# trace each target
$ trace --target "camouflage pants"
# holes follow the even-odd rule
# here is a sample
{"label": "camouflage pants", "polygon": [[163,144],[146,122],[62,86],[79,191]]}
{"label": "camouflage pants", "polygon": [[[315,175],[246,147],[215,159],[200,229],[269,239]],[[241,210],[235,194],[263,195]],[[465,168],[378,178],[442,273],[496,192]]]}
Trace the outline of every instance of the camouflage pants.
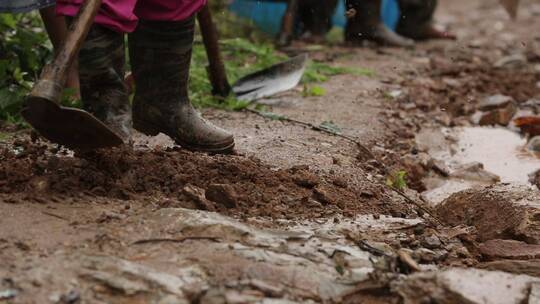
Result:
{"label": "camouflage pants", "polygon": [[[150,21],[141,20],[134,32],[128,35],[131,62],[137,82],[137,87],[135,99],[150,102],[167,101],[172,95],[187,99],[187,85],[194,27],[194,17],[187,20],[178,22]],[[131,126],[131,110],[129,104],[129,97],[124,83],[125,63],[125,51],[124,34],[116,32],[99,25],[93,25],[80,51],[79,58],[79,69],[83,107],[114,130],[123,137],[129,137]],[[163,83],[170,83],[170,79],[178,79],[173,85],[164,88]],[[145,61],[151,61],[153,66],[148,71]],[[178,68],[178,60],[182,61],[180,65],[183,68]],[[157,49],[162,50],[156,54]]]}

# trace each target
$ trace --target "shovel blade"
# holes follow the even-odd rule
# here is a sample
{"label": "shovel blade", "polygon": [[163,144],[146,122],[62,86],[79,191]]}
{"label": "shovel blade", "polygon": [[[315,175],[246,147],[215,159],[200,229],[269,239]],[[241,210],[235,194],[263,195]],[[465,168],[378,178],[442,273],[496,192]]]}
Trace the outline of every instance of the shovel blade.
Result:
{"label": "shovel blade", "polygon": [[41,135],[52,142],[60,144],[69,148],[85,151],[115,146],[123,144],[123,140],[103,123],[87,112],[79,109],[59,106],[55,102],[39,97],[31,96],[26,100],[26,105],[21,114],[29,124]]}
{"label": "shovel blade", "polygon": [[299,83],[304,73],[306,64],[308,58],[307,54],[302,54],[284,62],[279,63],[268,68],[246,76],[240,79],[233,85],[232,89],[236,96],[239,100],[250,101],[266,97],[292,89]]}

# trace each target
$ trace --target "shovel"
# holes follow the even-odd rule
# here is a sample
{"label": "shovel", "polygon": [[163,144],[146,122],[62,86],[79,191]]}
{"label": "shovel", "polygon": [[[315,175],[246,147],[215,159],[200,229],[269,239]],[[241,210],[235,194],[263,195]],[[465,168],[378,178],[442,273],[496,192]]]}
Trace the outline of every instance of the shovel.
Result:
{"label": "shovel", "polygon": [[104,124],[89,113],[79,109],[61,106],[60,102],[67,75],[67,71],[75,59],[99,9],[102,0],[87,0],[81,7],[70,28],[64,43],[52,62],[44,67],[39,79],[26,99],[22,114],[26,121],[41,135],[52,142],[63,145],[71,149],[83,150],[90,150],[120,145],[123,143],[122,139]]}
{"label": "shovel", "polygon": [[240,79],[231,87],[227,79],[225,67],[222,60],[218,40],[218,34],[212,19],[211,13],[207,4],[198,14],[197,17],[209,63],[208,70],[209,78],[213,89],[212,94],[224,97],[228,96],[232,91],[238,100],[251,101],[266,97],[294,88],[300,81],[303,76],[308,56],[304,54],[294,57],[284,62],[279,63],[263,70],[245,76]]}

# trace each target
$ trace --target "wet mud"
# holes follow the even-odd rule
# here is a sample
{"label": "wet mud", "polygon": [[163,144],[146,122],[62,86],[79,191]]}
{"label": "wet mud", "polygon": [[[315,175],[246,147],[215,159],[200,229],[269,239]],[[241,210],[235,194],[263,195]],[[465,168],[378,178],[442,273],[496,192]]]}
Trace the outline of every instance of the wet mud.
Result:
{"label": "wet mud", "polygon": [[368,189],[356,189],[349,187],[341,176],[323,179],[304,165],[286,169],[273,169],[256,159],[239,156],[221,156],[190,152],[179,148],[157,149],[146,151],[123,148],[78,154],[74,157],[55,153],[47,145],[20,140],[11,149],[3,149],[0,158],[0,193],[12,195],[8,200],[13,202],[32,201],[43,203],[58,200],[62,197],[76,197],[82,195],[125,200],[160,197],[159,207],[180,207],[218,212],[242,217],[255,216],[264,216],[272,218],[309,218],[344,214],[350,216],[357,214],[389,214],[410,212],[407,207],[396,210],[390,206],[373,203],[378,192],[385,191],[383,187]]}

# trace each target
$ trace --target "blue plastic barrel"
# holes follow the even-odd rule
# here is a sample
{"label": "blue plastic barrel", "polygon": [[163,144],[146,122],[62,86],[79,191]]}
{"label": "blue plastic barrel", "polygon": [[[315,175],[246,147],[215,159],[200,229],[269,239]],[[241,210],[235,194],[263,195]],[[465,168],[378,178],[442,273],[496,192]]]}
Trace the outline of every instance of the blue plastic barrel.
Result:
{"label": "blue plastic barrel", "polygon": [[[279,32],[281,24],[281,20],[286,10],[287,3],[281,2],[269,2],[258,0],[233,0],[229,7],[236,15],[252,20],[261,30],[271,35],[275,35]],[[397,0],[382,0],[381,17],[384,23],[391,29],[395,29],[399,18],[399,8]],[[332,19],[335,26],[344,27],[346,23],[345,14],[345,0],[341,0]]]}

